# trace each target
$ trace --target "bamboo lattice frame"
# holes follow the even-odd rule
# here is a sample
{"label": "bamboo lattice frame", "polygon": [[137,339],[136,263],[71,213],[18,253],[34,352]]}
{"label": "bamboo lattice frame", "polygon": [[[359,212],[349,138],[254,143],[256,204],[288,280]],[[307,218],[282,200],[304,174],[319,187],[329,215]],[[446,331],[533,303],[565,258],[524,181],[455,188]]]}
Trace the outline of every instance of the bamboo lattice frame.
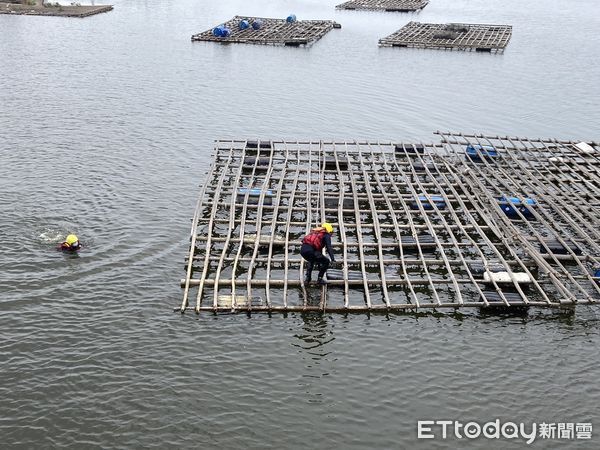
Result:
{"label": "bamboo lattice frame", "polygon": [[[213,36],[212,29],[191,36],[192,41],[208,41],[226,43],[239,43],[294,46],[308,46],[320,39],[333,28],[341,28],[341,24],[328,20],[300,20],[290,23],[283,19],[278,19],[242,16],[236,16],[223,24],[231,30],[231,35],[225,38]],[[251,27],[241,31],[238,25],[242,19],[248,20],[250,24],[259,19],[263,22],[260,29],[255,30]]]}
{"label": "bamboo lattice frame", "polygon": [[379,40],[379,46],[398,47],[406,47],[436,49],[442,49],[492,52],[497,53],[503,52],[512,35],[512,27],[507,25],[459,24],[443,24],[421,23],[412,21],[399,30],[388,36]]}
{"label": "bamboo lattice frame", "polygon": [[77,6],[73,5],[60,5],[34,6],[26,4],[20,4],[0,2],[0,14],[23,15],[48,16],[73,17],[83,18],[94,15],[111,11],[114,7],[111,5],[81,5]]}
{"label": "bamboo lattice frame", "polygon": [[354,10],[379,10],[395,12],[411,12],[423,9],[429,2],[429,0],[351,0],[336,6],[337,9]]}
{"label": "bamboo lattice frame", "polygon": [[[593,276],[600,260],[600,231],[596,228],[600,218],[600,148],[597,143],[581,144],[565,141],[440,133],[441,144],[403,144],[386,142],[267,141],[217,140],[213,164],[201,193],[194,216],[181,311],[186,311],[191,300],[193,309],[216,311],[366,311],[473,306],[525,307],[530,306],[562,307],[582,303],[597,303],[600,298],[599,279]],[[303,284],[304,263],[299,254],[302,237],[314,226],[325,220],[334,224],[333,245],[341,268],[328,271],[329,284],[324,288]],[[502,209],[511,196],[518,199],[510,218]],[[470,144],[475,151],[468,157],[464,151]],[[529,198],[536,204],[521,208]]]}

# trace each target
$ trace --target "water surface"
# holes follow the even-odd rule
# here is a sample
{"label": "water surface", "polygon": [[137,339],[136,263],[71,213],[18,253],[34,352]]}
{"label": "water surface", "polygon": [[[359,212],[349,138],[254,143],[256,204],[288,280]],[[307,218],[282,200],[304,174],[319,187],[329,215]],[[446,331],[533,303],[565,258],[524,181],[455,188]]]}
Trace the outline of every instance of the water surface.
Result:
{"label": "water surface", "polygon": [[[528,317],[495,317],[467,311],[465,315],[381,316],[349,315],[217,316],[172,313],[180,301],[190,226],[198,192],[210,162],[213,139],[228,138],[435,140],[432,131],[441,130],[598,141],[600,116],[596,99],[600,74],[600,18],[597,1],[432,1],[422,12],[412,14],[334,11],[335,1],[120,1],[112,12],[84,19],[0,15],[0,435],[6,447],[137,448],[441,448],[465,445],[463,441],[416,440],[416,420],[510,420],[518,422],[594,422],[598,416],[599,311],[583,307],[571,315],[532,311]],[[190,36],[239,14],[282,18],[293,12],[301,19],[332,19],[342,24],[309,49],[191,42]],[[377,47],[377,41],[410,21],[513,24],[513,37],[503,55]],[[67,256],[54,251],[54,245],[69,232],[76,232],[87,246],[79,256]],[[473,448],[521,448],[523,441],[471,441]],[[599,427],[592,442],[572,441],[574,448],[598,448]],[[564,440],[534,443],[536,448],[557,448]]]}

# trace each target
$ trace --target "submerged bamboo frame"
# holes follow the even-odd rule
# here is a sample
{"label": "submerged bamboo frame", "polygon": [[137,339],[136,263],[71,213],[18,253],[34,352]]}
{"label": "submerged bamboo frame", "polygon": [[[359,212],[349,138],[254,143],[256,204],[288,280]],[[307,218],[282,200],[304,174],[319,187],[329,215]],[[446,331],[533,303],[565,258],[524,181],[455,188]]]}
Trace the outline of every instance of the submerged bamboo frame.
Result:
{"label": "submerged bamboo frame", "polygon": [[[595,228],[600,218],[600,149],[597,143],[580,144],[576,142],[435,132],[441,137],[438,144],[405,144],[388,142],[216,140],[214,160],[194,214],[182,303],[179,310],[186,311],[192,298],[195,311],[383,311],[492,306],[516,307],[541,306],[558,308],[582,303],[595,304],[600,300],[600,287],[594,273],[600,266],[600,232]],[[306,286],[303,281],[304,261],[299,257],[300,239],[310,228],[325,220],[335,225],[334,248],[342,267],[326,287]],[[507,203],[501,198],[516,200],[510,217],[500,208]],[[471,145],[471,156],[464,152]]]}

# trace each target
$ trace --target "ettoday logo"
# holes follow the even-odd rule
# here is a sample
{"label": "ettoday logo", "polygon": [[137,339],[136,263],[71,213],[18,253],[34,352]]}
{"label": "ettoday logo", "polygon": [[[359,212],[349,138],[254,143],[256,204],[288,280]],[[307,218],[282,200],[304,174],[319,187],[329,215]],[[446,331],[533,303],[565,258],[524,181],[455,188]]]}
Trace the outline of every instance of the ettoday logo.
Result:
{"label": "ettoday logo", "polygon": [[501,423],[499,419],[481,424],[472,420],[465,423],[453,420],[418,420],[417,425],[417,439],[446,439],[452,436],[457,439],[475,439],[479,438],[496,439],[519,439],[524,440],[526,444],[532,444],[537,438],[544,439],[591,439],[592,429],[592,424],[588,422],[582,423],[533,423],[529,424],[509,422]]}

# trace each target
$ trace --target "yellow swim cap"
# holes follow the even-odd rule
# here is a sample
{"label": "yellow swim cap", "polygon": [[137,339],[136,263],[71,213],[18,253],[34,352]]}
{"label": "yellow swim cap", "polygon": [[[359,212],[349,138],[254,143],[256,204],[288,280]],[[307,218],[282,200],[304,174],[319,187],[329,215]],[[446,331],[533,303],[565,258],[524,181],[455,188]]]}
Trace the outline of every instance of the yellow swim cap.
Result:
{"label": "yellow swim cap", "polygon": [[72,245],[78,241],[77,235],[71,234],[66,237],[66,243],[70,245]]}
{"label": "yellow swim cap", "polygon": [[325,222],[323,223],[322,224],[322,228],[324,228],[327,232],[328,233],[333,233],[333,226],[329,223]]}

